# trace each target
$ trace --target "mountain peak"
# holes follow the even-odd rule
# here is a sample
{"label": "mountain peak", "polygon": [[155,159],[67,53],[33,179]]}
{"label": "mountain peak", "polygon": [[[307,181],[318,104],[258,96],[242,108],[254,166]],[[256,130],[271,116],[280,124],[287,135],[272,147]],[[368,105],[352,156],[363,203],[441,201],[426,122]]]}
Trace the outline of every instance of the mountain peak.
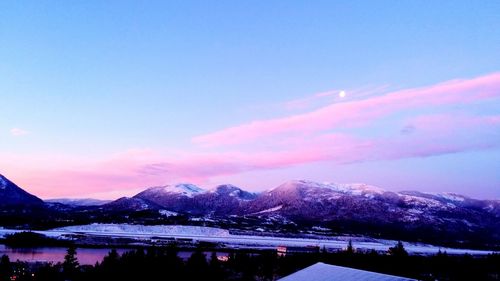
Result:
{"label": "mountain peak", "polygon": [[272,189],[271,190],[271,191],[280,190],[296,190],[301,188],[308,187],[324,188],[325,186],[322,184],[315,182],[307,180],[290,180]]}
{"label": "mountain peak", "polygon": [[337,192],[349,194],[354,195],[360,195],[364,193],[366,193],[381,194],[385,192],[385,190],[379,187],[362,183],[350,183],[346,184],[332,183],[326,183],[328,184],[324,184],[324,186]]}
{"label": "mountain peak", "polygon": [[1,174],[0,175],[0,205],[15,205],[19,204],[24,205],[43,204],[43,201],[37,197],[27,192],[21,188]]}
{"label": "mountain peak", "polygon": [[71,206],[99,206],[112,202],[111,200],[104,200],[89,198],[52,198],[54,199],[49,199],[45,200],[45,202],[50,203],[58,203]]}
{"label": "mountain peak", "polygon": [[209,191],[221,195],[226,195],[237,198],[245,200],[251,200],[255,198],[257,194],[249,192],[248,192],[236,186],[229,184],[224,184],[222,185],[218,185],[213,189]]}
{"label": "mountain peak", "polygon": [[325,188],[337,192],[349,194],[358,195],[362,193],[382,193],[386,191],[381,188],[375,186],[362,183],[332,183],[330,182],[320,183],[308,180],[290,180],[277,187],[271,190],[278,189],[295,189],[303,187],[314,188]]}
{"label": "mountain peak", "polygon": [[211,192],[224,193],[230,193],[235,191],[242,190],[242,189],[234,185],[230,184],[223,184],[217,186],[211,190],[210,190]]}
{"label": "mountain peak", "polygon": [[158,195],[165,194],[177,194],[186,196],[191,197],[195,195],[196,194],[204,192],[205,191],[201,188],[195,185],[187,183],[178,183],[180,184],[170,185],[160,186],[149,188],[143,192],[158,194]]}
{"label": "mountain peak", "polygon": [[445,193],[440,193],[434,194],[437,196],[446,200],[452,201],[455,202],[462,202],[469,198],[467,197],[459,194],[447,192],[443,192]]}

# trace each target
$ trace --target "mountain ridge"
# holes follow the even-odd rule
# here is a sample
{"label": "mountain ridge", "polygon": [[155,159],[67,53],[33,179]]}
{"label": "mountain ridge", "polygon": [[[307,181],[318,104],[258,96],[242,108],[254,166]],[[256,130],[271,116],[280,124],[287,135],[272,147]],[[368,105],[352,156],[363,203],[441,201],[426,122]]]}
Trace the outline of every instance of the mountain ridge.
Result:
{"label": "mountain ridge", "polygon": [[[25,212],[31,208],[19,208],[18,216],[37,216],[42,218],[48,213],[51,217],[44,219],[50,221],[52,216],[65,224],[74,221],[121,221],[152,224],[163,222],[181,221],[186,223],[200,221],[207,222],[251,230],[260,227],[271,228],[275,231],[301,231],[305,228],[313,226],[325,227],[338,234],[345,233],[382,236],[387,236],[397,239],[402,236],[415,240],[424,239],[428,241],[492,241],[493,245],[500,246],[500,201],[475,199],[454,193],[425,193],[417,191],[404,191],[396,192],[365,184],[352,184],[320,183],[303,180],[288,181],[274,188],[258,193],[249,192],[231,184],[221,185],[211,189],[205,189],[189,184],[183,184],[152,187],[138,193],[132,197],[123,197],[100,206],[72,206],[59,203],[44,203],[38,198],[26,192],[2,176],[0,183],[0,194],[10,191],[14,194],[22,194],[38,203],[45,210]],[[7,207],[3,209],[5,220],[15,224],[12,213],[15,208]],[[25,206],[20,200],[20,205]]]}
{"label": "mountain ridge", "polygon": [[28,192],[21,188],[0,173],[0,205],[8,206],[11,205],[43,205],[43,200]]}

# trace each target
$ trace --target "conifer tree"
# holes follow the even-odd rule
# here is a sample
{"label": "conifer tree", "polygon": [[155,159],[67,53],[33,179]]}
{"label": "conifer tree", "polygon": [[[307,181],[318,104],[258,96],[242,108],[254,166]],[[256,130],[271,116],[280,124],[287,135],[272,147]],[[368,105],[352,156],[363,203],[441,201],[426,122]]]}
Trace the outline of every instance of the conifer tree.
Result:
{"label": "conifer tree", "polygon": [[0,281],[11,281],[10,276],[13,274],[12,265],[8,256],[7,255],[3,255],[0,260]]}
{"label": "conifer tree", "polygon": [[354,248],[352,244],[352,240],[351,239],[348,241],[348,245],[346,249],[346,253],[349,254],[353,254],[354,252]]}
{"label": "conifer tree", "polygon": [[408,253],[404,247],[403,243],[400,241],[398,241],[398,242],[394,247],[390,247],[389,250],[389,254],[394,255],[392,256],[404,257],[408,256]]}
{"label": "conifer tree", "polygon": [[67,253],[64,258],[63,267],[63,272],[66,278],[70,280],[72,280],[77,273],[79,269],[79,263],[77,257],[76,258],[77,253],[76,249],[73,245],[67,249]]}

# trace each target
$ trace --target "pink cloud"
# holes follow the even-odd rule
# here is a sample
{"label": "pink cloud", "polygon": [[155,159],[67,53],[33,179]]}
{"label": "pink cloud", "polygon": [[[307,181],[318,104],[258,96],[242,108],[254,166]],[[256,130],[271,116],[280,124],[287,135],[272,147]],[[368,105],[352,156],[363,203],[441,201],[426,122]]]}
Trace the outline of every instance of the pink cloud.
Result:
{"label": "pink cloud", "polygon": [[[376,138],[357,137],[343,134],[326,134],[310,137],[298,138],[288,146],[279,145],[267,149],[244,152],[236,151],[220,153],[188,154],[174,162],[166,163],[166,167],[177,175],[181,175],[193,180],[202,182],[212,177],[236,174],[249,171],[277,169],[316,162],[325,161],[334,164],[340,164],[379,160],[389,160],[413,157],[421,157],[500,147],[500,116],[475,117],[471,116],[433,115],[429,116],[422,116],[409,120],[416,128],[414,133],[410,136],[404,135],[388,136]],[[444,125],[436,125],[436,120],[445,120]],[[443,132],[443,127],[449,129]]]}
{"label": "pink cloud", "polygon": [[338,94],[341,90],[333,90],[331,91],[318,93],[311,96],[306,97],[292,100],[288,101],[283,105],[285,105],[285,109],[291,110],[302,109],[306,109],[310,107],[318,101]]}
{"label": "pink cloud", "polygon": [[384,86],[372,87],[366,87],[354,89],[343,90],[347,92],[347,96],[344,98],[339,98],[339,94],[342,90],[338,89],[324,92],[317,93],[313,95],[302,98],[291,100],[284,103],[285,109],[290,110],[309,109],[313,107],[317,107],[325,104],[325,102],[331,103],[336,102],[362,99],[373,95],[382,93],[387,91],[389,85],[382,85]]}
{"label": "pink cloud", "polygon": [[[381,133],[376,136],[369,134],[360,135],[332,132],[332,129],[375,122],[378,118],[406,109],[453,104],[462,104],[500,96],[500,73],[467,80],[456,80],[429,87],[394,92],[381,96],[329,105],[311,112],[277,119],[257,121],[195,138],[196,143],[204,145],[239,144],[239,146],[220,146],[216,148],[194,147],[190,150],[160,152],[148,149],[136,149],[95,159],[82,156],[55,155],[51,154],[28,155],[1,153],[0,164],[1,172],[31,192],[45,198],[70,196],[74,197],[97,196],[103,198],[120,195],[131,195],[145,187],[178,182],[190,182],[203,185],[216,177],[240,174],[253,171],[266,171],[325,161],[332,164],[339,164],[429,156],[500,147],[500,115],[478,116],[468,114],[444,113],[412,117],[401,121],[392,132]],[[258,143],[244,144],[254,140]]]}
{"label": "pink cloud", "polygon": [[165,181],[165,178],[158,175],[149,175],[139,172],[137,168],[156,161],[158,154],[149,150],[131,150],[122,153],[111,155],[102,159],[90,159],[80,156],[70,156],[47,154],[26,155],[18,154],[3,154],[0,158],[0,172],[31,192],[45,198],[50,198],[63,196],[78,197],[87,194],[120,190],[134,189]]}
{"label": "pink cloud", "polygon": [[12,128],[10,131],[11,135],[15,137],[17,137],[24,136],[29,134],[29,131],[19,128]]}
{"label": "pink cloud", "polygon": [[261,139],[265,137],[289,133],[308,133],[358,125],[373,121],[378,118],[403,110],[414,108],[455,104],[462,104],[490,98],[500,97],[500,73],[494,73],[489,75],[467,80],[454,80],[428,87],[398,91],[379,96],[356,101],[352,101],[332,104],[307,113],[294,115],[281,118],[265,120],[258,120],[204,135],[197,136],[192,139],[194,143],[206,146],[215,146],[246,143]]}
{"label": "pink cloud", "polygon": [[[271,170],[324,161],[333,164],[341,164],[380,160],[389,160],[413,157],[423,157],[468,151],[500,147],[500,115],[479,117],[463,115],[459,116],[440,114],[411,118],[406,122],[415,126],[415,131],[409,135],[388,136],[373,138],[331,133],[308,137],[296,138],[286,146],[279,145],[265,149],[249,149],[245,151],[229,151],[196,153],[187,151],[164,154],[150,150],[135,150],[113,155],[96,162],[75,161],[72,157],[62,158],[58,164],[45,168],[41,166],[24,166],[23,161],[30,160],[17,157],[0,159],[0,167],[9,167],[5,174],[30,191],[45,198],[66,196],[75,197],[96,196],[106,198],[114,198],[125,195],[131,195],[146,187],[178,182],[190,182],[203,185],[208,183],[213,177],[228,176],[253,171]],[[20,161],[18,168],[4,161]],[[48,155],[45,161],[51,162]],[[37,161],[41,161],[45,158],[41,157]]]}

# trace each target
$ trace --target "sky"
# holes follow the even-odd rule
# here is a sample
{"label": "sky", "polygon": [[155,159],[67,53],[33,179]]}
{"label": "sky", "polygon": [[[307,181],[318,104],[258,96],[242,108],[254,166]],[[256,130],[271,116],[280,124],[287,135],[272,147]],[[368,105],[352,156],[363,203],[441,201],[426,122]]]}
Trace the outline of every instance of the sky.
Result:
{"label": "sky", "polygon": [[251,191],[267,190],[291,179],[304,179],[321,182],[366,183],[394,191],[452,192],[485,199],[500,199],[500,1],[188,1],[0,1],[0,173],[40,198],[87,197],[109,199],[133,195],[146,187],[185,182],[208,188],[225,183],[231,183]]}

